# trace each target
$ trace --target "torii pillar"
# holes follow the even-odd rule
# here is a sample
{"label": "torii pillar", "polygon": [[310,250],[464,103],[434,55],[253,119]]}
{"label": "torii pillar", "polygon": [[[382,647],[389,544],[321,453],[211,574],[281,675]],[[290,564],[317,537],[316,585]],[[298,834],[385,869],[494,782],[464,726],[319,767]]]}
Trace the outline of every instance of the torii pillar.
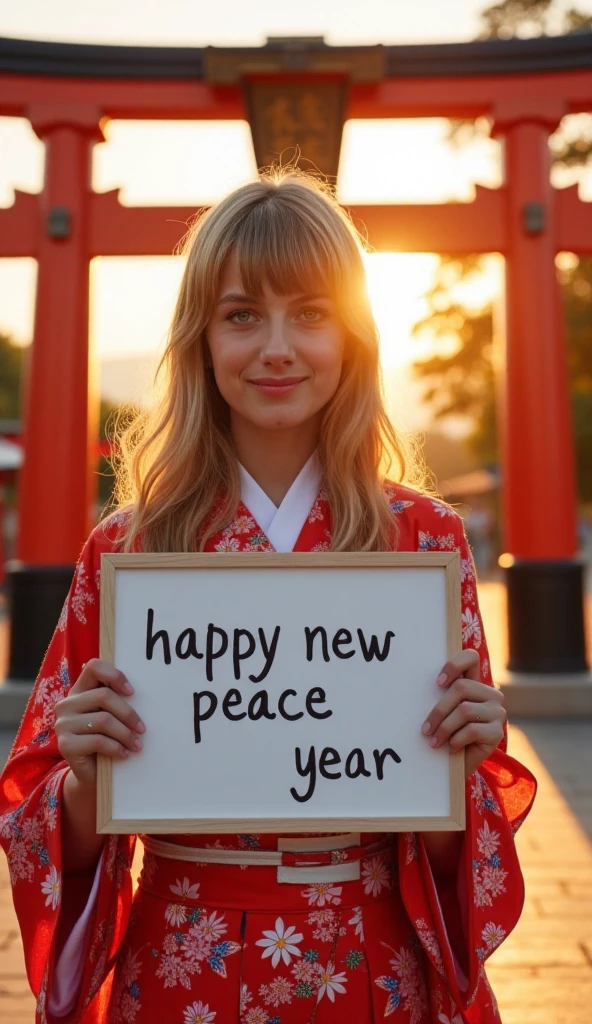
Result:
{"label": "torii pillar", "polygon": [[38,267],[33,344],[31,348],[25,415],[25,459],[19,481],[19,518],[18,563],[9,568],[12,626],[9,678],[30,680],[32,665],[41,661],[72,578],[72,567],[92,526],[92,504],[97,492],[94,449],[98,424],[98,396],[89,371],[89,259],[88,230],[91,193],[91,157],[93,143],[104,140],[98,107],[65,104],[29,107],[28,116],[34,131],[45,143],[45,179],[40,201]]}
{"label": "torii pillar", "polygon": [[583,606],[583,565],[577,557],[577,498],[562,300],[555,267],[557,244],[557,190],[551,186],[549,138],[566,112],[563,102],[509,101],[495,105],[493,133],[502,136],[504,144],[507,233],[506,270],[505,353],[500,422],[503,475],[503,527],[505,550],[513,555],[507,570],[509,649],[508,669],[518,672],[569,673],[586,672]]}

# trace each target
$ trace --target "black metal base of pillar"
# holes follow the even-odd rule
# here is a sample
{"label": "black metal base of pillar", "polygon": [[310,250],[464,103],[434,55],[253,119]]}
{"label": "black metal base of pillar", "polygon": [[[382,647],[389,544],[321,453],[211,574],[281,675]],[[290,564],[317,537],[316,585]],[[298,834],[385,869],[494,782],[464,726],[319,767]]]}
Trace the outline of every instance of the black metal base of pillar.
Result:
{"label": "black metal base of pillar", "polygon": [[31,684],[35,679],[56,626],[73,577],[74,566],[31,566],[12,561],[7,567],[8,604],[10,620],[9,680]]}
{"label": "black metal base of pillar", "polygon": [[508,605],[509,655],[508,669],[515,672],[558,673],[579,673],[588,671],[585,646],[583,565],[576,561],[543,561],[525,560],[516,562],[506,570]]}

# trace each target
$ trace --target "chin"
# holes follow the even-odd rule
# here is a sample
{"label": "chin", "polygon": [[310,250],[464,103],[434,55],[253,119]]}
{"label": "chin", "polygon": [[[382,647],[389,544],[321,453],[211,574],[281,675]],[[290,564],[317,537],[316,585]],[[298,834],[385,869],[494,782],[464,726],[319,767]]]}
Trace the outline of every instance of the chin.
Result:
{"label": "chin", "polygon": [[268,430],[278,430],[295,429],[307,423],[315,414],[298,413],[294,410],[287,410],[276,409],[274,410],[267,410],[260,415],[253,417],[249,417],[254,424],[261,429]]}

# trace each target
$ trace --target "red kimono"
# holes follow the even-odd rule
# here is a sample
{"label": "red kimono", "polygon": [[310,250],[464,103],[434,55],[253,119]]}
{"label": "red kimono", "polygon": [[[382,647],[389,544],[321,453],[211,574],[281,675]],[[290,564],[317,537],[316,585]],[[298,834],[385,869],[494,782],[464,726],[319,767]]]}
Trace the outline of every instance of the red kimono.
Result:
{"label": "red kimono", "polygon": [[[56,953],[56,930],[61,904],[61,863],[60,817],[63,781],[69,768],[58,752],[54,729],[55,703],[65,695],[86,661],[98,655],[100,553],[115,550],[120,518],[117,514],[100,523],[85,544],[64,609],[40,671],[10,757],[0,779],[0,839],[8,857],[15,906],[21,926],[29,983],[37,998],[36,1022],[125,1024],[365,1024],[391,1017],[394,1024],[490,1024],[501,1019],[483,967],[486,959],[516,925],[523,906],[524,888],[513,837],[532,805],[537,784],[529,771],[505,753],[505,740],[466,782],[467,822],[456,880],[435,879],[420,833],[360,836],[360,878],[337,883],[281,884],[273,867],[202,863],[163,857],[148,837],[139,889],[133,895],[130,871],[136,836],[106,836],[76,1002],[70,1013],[56,1018],[48,1010]],[[479,651],[482,681],[491,684],[490,664],[477,599],[475,571],[461,518],[445,504],[402,486],[389,484],[386,489],[399,530],[398,550],[459,550],[461,558],[463,647]],[[232,525],[209,542],[207,551],[273,550],[272,545],[243,503]],[[186,835],[155,838],[180,845],[223,850],[277,850],[277,835]],[[322,493],[315,500],[293,550],[321,551],[329,549],[330,512]]]}

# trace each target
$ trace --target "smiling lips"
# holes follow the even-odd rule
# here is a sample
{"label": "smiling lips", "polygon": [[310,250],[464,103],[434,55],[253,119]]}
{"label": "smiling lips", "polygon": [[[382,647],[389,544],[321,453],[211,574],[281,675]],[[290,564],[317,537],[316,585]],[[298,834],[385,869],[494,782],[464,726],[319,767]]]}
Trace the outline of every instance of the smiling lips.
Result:
{"label": "smiling lips", "polygon": [[262,393],[268,396],[275,397],[280,397],[288,394],[294,391],[298,385],[308,378],[305,377],[284,377],[280,378],[259,378],[250,380],[249,383],[255,387]]}

